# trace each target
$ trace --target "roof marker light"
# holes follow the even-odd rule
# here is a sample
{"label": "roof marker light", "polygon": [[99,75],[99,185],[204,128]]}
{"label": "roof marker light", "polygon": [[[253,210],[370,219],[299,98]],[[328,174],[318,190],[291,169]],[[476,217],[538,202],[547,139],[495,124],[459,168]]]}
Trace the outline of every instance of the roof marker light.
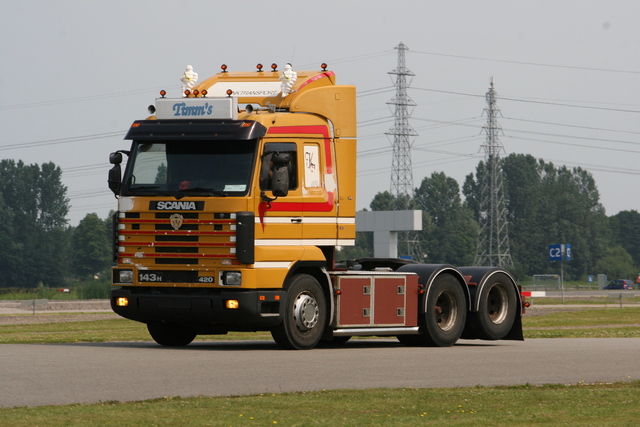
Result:
{"label": "roof marker light", "polygon": [[191,95],[191,91],[189,90],[185,90],[184,93],[185,96],[188,97]]}
{"label": "roof marker light", "polygon": [[273,72],[277,72],[277,67],[278,67],[276,63],[272,63],[271,66]]}
{"label": "roof marker light", "polygon": [[208,93],[209,92],[205,89],[204,88],[201,92],[202,96],[205,97],[206,97],[206,96]]}
{"label": "roof marker light", "polygon": [[231,96],[233,93],[234,92],[230,89],[227,89],[226,93],[230,98]]}
{"label": "roof marker light", "polygon": [[326,63],[322,63],[321,65],[322,71],[326,71],[326,70],[328,66]]}
{"label": "roof marker light", "polygon": [[163,99],[166,96],[167,92],[165,90],[161,90],[159,93]]}
{"label": "roof marker light", "polygon": [[258,63],[256,67],[257,67],[258,72],[263,72],[262,67],[263,69],[263,65],[260,63]]}
{"label": "roof marker light", "polygon": [[223,73],[227,72],[227,66],[226,64],[222,64],[221,67]]}
{"label": "roof marker light", "polygon": [[192,91],[194,92],[193,93],[195,97],[198,97],[199,93],[200,92],[196,89]]}

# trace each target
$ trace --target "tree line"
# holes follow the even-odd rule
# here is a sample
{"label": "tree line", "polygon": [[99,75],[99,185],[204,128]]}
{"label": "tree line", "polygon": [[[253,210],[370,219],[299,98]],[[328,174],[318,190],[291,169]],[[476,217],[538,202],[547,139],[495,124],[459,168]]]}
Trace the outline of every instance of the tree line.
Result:
{"label": "tree line", "polygon": [[[504,193],[508,214],[508,230],[511,256],[515,266],[514,273],[519,277],[559,272],[559,263],[551,263],[548,258],[548,244],[572,244],[572,260],[563,264],[565,275],[574,280],[584,279],[587,275],[606,274],[610,278],[634,278],[640,271],[640,248],[635,242],[640,236],[640,214],[635,210],[623,212],[607,217],[595,181],[589,172],[579,167],[571,169],[523,154],[512,154],[500,160],[500,168],[504,182]],[[424,178],[409,200],[398,200],[387,191],[376,194],[370,205],[371,210],[393,210],[395,206],[406,206],[423,211],[423,230],[418,233],[422,251],[426,254],[425,262],[459,265],[472,265],[477,251],[478,221],[483,177],[487,170],[485,162],[481,161],[460,187],[457,181],[441,172],[435,172]],[[340,252],[343,258],[372,256],[372,233],[357,233],[356,248],[345,248]]]}
{"label": "tree line", "polygon": [[[504,189],[508,212],[508,228],[511,256],[515,266],[514,273],[520,278],[537,274],[556,273],[559,267],[548,261],[547,248],[549,244],[566,243],[572,245],[573,259],[564,264],[565,276],[577,280],[591,274],[606,274],[611,278],[634,278],[640,271],[640,246],[635,243],[640,237],[640,214],[636,210],[620,212],[612,216],[606,216],[595,181],[589,172],[578,167],[571,169],[521,154],[513,154],[501,160],[500,168],[504,178]],[[61,181],[62,170],[52,163],[26,165],[21,161],[1,160],[0,168],[0,287],[33,288],[38,286],[61,287],[70,286],[76,281],[98,276],[107,279],[112,261],[112,245],[113,225],[111,216],[101,220],[96,213],[87,214],[76,227],[69,226],[66,218],[70,207],[66,188]],[[387,191],[376,194],[370,204],[371,210],[393,210],[395,206],[423,211],[423,230],[418,234],[425,262],[472,266],[476,253],[481,183],[487,166],[481,161],[460,187],[457,181],[441,172],[435,172],[424,178],[412,196],[398,200]],[[338,254],[341,260],[373,255],[372,233],[357,232],[356,247],[343,248]]]}
{"label": "tree line", "polygon": [[61,183],[62,170],[52,162],[40,165],[34,164],[29,165],[5,159],[0,162],[0,287],[21,288],[34,288],[38,286],[65,287],[77,281],[96,276],[108,277],[111,260],[112,219],[101,219],[94,213],[86,215],[77,227],[69,226],[66,218],[70,207],[66,187]]}

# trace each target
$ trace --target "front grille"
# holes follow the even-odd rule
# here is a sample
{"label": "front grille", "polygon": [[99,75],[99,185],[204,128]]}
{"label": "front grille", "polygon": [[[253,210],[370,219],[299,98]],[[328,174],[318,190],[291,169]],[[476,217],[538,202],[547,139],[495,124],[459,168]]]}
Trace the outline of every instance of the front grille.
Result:
{"label": "front grille", "polygon": [[[119,214],[118,223],[118,257],[134,258],[136,263],[150,268],[154,265],[187,265],[204,267],[217,265],[223,259],[230,259],[236,264],[236,221],[235,214],[224,213],[188,212],[127,212]],[[171,217],[177,213],[182,216],[181,224],[172,223]]]}

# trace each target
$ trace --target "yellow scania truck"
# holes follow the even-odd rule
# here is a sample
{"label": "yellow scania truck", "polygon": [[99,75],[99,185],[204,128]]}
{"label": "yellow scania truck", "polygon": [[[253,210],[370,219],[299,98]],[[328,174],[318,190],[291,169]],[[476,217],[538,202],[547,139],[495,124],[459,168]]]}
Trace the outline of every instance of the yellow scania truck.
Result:
{"label": "yellow scania truck", "polygon": [[[287,349],[310,349],[321,343],[338,345],[355,336],[394,336],[406,346],[451,346],[459,339],[522,340],[521,316],[524,308],[516,282],[507,271],[497,268],[422,264],[400,259],[361,259],[342,265],[336,263],[336,248],[355,244],[356,186],[356,87],[336,84],[336,76],[323,65],[319,71],[293,71],[288,63],[282,72],[274,63],[270,70],[231,72],[223,64],[222,71],[199,83],[185,73],[187,87],[180,97],[169,98],[163,90],[146,119],[134,121],[124,139],[131,140],[130,149],[111,153],[108,185],[119,201],[115,216],[111,303],[113,310],[125,318],[145,323],[154,341],[165,346],[186,346],[198,335],[225,334],[230,331],[269,331],[278,345]],[[122,171],[123,153],[127,159]]]}

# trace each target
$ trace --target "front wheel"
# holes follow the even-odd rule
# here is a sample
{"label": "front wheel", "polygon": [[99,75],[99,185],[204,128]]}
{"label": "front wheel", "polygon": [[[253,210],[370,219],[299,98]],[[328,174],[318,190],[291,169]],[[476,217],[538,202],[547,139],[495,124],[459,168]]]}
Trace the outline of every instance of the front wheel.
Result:
{"label": "front wheel", "polygon": [[460,338],[465,326],[467,311],[466,299],[460,283],[455,277],[449,274],[443,274],[436,278],[428,290],[425,311],[421,333],[418,337],[422,345],[441,347],[451,346]]}
{"label": "front wheel", "polygon": [[159,344],[163,346],[186,346],[194,340],[197,334],[194,330],[177,324],[171,324],[156,322],[147,323],[147,328],[152,338]]}
{"label": "front wheel", "polygon": [[284,305],[283,318],[281,324],[271,330],[272,337],[280,347],[287,349],[298,349],[302,350],[314,348],[321,339],[326,321],[327,313],[325,297],[322,288],[315,278],[306,274],[301,274],[293,277],[287,291]]}

